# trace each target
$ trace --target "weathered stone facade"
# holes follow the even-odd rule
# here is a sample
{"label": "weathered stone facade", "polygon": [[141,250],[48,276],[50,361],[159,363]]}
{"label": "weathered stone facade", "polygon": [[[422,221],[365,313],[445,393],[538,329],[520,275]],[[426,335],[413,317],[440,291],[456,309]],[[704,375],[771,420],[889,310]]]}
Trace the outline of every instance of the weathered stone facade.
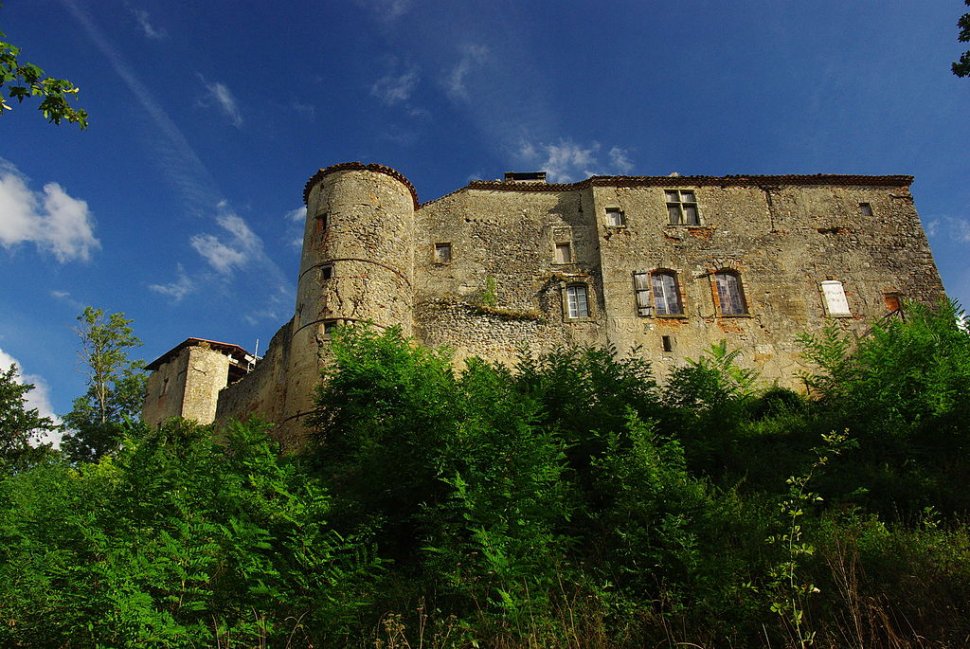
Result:
{"label": "weathered stone facade", "polygon": [[[545,184],[544,174],[507,174],[505,181],[478,181],[422,206],[412,185],[399,173],[385,166],[348,163],[320,170],[306,185],[304,196],[308,209],[294,318],[282,327],[254,371],[219,393],[214,419],[221,421],[256,413],[277,424],[282,438],[298,440],[305,415],[312,410],[312,389],[327,358],[330,328],[339,323],[369,322],[379,327],[397,325],[422,344],[451,347],[458,363],[471,355],[511,364],[523,348],[537,352],[565,345],[614,345],[622,355],[637,350],[651,360],[659,377],[725,339],[763,379],[794,386],[801,366],[796,334],[815,331],[831,321],[861,334],[871,321],[897,309],[900,298],[934,302],[945,295],[909,191],[910,176],[593,177],[575,184]],[[146,420],[157,421],[172,410],[146,405]],[[161,366],[150,389],[160,389]]]}

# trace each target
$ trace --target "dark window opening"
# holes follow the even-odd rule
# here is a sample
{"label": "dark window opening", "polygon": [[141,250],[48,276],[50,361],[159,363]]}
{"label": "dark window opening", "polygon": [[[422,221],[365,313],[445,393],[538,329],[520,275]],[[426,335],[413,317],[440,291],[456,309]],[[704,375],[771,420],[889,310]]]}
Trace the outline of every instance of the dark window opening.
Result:
{"label": "dark window opening", "polygon": [[866,202],[860,202],[859,205],[862,216],[873,216],[874,214],[873,210],[870,203]]}
{"label": "dark window opening", "polygon": [[664,352],[672,352],[673,348],[673,344],[671,336],[667,335],[662,335],[662,348]]}
{"label": "dark window opening", "polygon": [[700,225],[698,209],[695,193],[693,191],[681,190],[664,190],[670,225],[686,225],[693,226]]}
{"label": "dark window opening", "polygon": [[451,262],[452,258],[452,248],[450,243],[436,243],[434,246],[434,260],[436,264],[447,264]]}
{"label": "dark window opening", "polygon": [[330,280],[333,275],[333,267],[329,265],[321,267],[320,271],[321,275],[321,280],[323,281]]}

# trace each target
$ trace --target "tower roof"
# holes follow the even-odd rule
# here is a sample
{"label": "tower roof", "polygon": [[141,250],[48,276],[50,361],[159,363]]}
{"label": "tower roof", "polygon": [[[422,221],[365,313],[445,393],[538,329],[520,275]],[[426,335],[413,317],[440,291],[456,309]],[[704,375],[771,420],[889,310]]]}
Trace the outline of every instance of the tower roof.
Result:
{"label": "tower roof", "polygon": [[306,183],[303,194],[303,202],[307,204],[310,192],[315,184],[328,175],[342,171],[368,171],[385,174],[401,182],[408,189],[412,196],[415,209],[419,207],[418,195],[413,185],[405,176],[393,168],[379,164],[365,164],[361,162],[345,162],[319,169]]}

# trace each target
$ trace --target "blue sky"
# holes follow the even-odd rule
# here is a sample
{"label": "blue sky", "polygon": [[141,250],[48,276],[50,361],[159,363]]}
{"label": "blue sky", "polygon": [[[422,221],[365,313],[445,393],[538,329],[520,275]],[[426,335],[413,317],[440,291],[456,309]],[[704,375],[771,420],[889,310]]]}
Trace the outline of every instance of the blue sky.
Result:
{"label": "blue sky", "polygon": [[35,63],[78,84],[92,123],[87,131],[47,125],[28,103],[0,117],[0,366],[16,360],[34,384],[39,406],[62,414],[85,388],[73,325],[85,304],[126,313],[145,344],[138,354],[148,361],[191,335],[262,348],[292,313],[304,182],[320,167],[351,160],[385,163],[407,175],[424,202],[454,190],[475,178],[498,178],[505,170],[548,170],[553,180],[576,181],[590,175],[850,173],[915,175],[913,191],[949,295],[970,306],[970,79],[957,79],[948,68],[962,51],[955,22],[966,7],[958,0],[793,0],[576,2],[375,0],[310,2],[96,0],[6,0],[0,11],[0,29]]}

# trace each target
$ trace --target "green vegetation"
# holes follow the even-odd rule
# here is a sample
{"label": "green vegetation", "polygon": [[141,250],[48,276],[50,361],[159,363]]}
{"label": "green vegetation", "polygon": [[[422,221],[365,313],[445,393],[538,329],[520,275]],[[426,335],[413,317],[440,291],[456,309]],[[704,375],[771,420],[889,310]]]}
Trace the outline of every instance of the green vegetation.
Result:
{"label": "green vegetation", "polygon": [[76,331],[81,341],[81,358],[86,374],[88,389],[86,393],[74,400],[72,410],[64,418],[69,431],[64,440],[64,451],[75,461],[95,460],[119,447],[127,423],[139,417],[144,400],[146,379],[143,362],[130,360],[129,355],[131,349],[141,346],[141,342],[134,334],[131,320],[126,319],[123,313],[116,313],[105,316],[103,310],[88,306],[77,319],[80,324]]}
{"label": "green vegetation", "polygon": [[49,77],[39,66],[21,60],[21,49],[5,40],[5,35],[0,31],[0,89],[6,90],[7,98],[0,94],[0,116],[14,108],[5,99],[16,99],[18,104],[31,97],[40,97],[41,101],[38,107],[45,119],[54,124],[59,124],[63,120],[78,124],[82,130],[88,126],[88,113],[83,109],[75,108],[69,103],[79,92],[78,87],[68,80]]}
{"label": "green vegetation", "polygon": [[961,647],[970,633],[970,508],[965,397],[970,379],[970,336],[956,325],[955,308],[908,306],[905,320],[885,320],[851,347],[836,327],[802,341],[817,370],[805,378],[811,396],[760,385],[724,344],[674,373],[664,386],[655,382],[648,362],[597,349],[574,349],[522,359],[514,371],[475,360],[457,374],[446,353],[410,344],[397,332],[338,329],[333,338],[334,363],[321,390],[313,444],[299,455],[283,456],[260,424],[234,425],[222,434],[174,420],[154,431],[130,421],[119,424],[119,442],[98,459],[75,463],[51,455],[0,478],[0,645],[15,647],[616,647]]}
{"label": "green vegetation", "polygon": [[[959,77],[965,77],[970,76],[970,49],[962,54],[959,60],[952,63],[951,67],[953,74]],[[958,40],[961,42],[970,42],[970,12],[962,15],[958,21],[957,25],[959,29]],[[965,0],[965,5],[970,6],[970,0]]]}

